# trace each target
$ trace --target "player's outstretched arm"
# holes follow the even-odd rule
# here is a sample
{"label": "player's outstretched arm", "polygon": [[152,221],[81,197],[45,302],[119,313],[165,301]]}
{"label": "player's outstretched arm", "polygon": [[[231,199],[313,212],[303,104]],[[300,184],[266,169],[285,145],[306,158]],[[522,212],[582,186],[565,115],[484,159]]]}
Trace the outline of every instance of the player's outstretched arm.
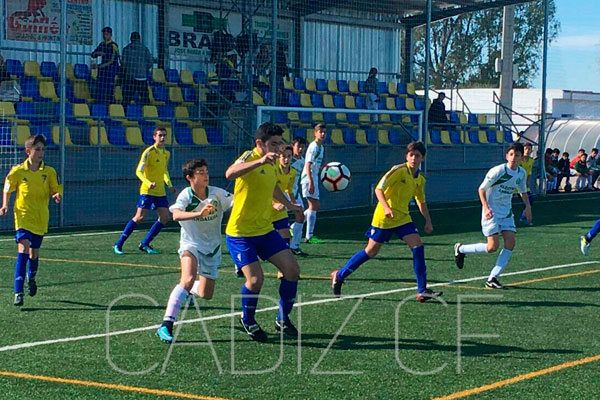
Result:
{"label": "player's outstretched arm", "polygon": [[433,227],[427,204],[425,202],[421,203],[422,202],[416,201],[417,205],[421,213],[425,219],[425,222],[424,231],[429,234],[433,231]]}
{"label": "player's outstretched arm", "polygon": [[173,221],[184,221],[202,217],[206,216],[216,209],[212,204],[206,204],[201,210],[197,211],[185,211],[178,209],[172,209]]}
{"label": "player's outstretched arm", "polygon": [[302,211],[302,207],[300,205],[290,202],[286,197],[281,189],[277,186],[276,186],[273,193],[273,196],[276,201],[284,205],[288,210],[293,211]]}
{"label": "player's outstretched arm", "polygon": [[239,177],[247,173],[260,166],[268,163],[269,164],[274,165],[278,158],[278,154],[273,152],[269,152],[259,159],[247,162],[239,161],[229,166],[225,174],[226,179],[230,180],[234,180]]}
{"label": "player's outstretched arm", "polygon": [[384,211],[385,216],[389,218],[394,218],[393,212],[391,208],[389,206],[385,197],[383,190],[376,188],[375,190],[375,194],[377,199],[379,203],[382,207]]}

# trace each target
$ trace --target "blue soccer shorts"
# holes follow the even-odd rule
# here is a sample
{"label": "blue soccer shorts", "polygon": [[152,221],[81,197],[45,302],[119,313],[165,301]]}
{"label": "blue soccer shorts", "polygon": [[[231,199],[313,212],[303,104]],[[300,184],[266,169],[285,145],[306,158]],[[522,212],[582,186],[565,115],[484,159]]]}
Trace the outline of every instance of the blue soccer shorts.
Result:
{"label": "blue soccer shorts", "polygon": [[258,236],[246,237],[237,237],[226,235],[226,243],[234,263],[238,271],[243,267],[257,261],[259,259],[266,260],[278,253],[289,248],[287,244],[276,230],[274,230],[266,234]]}
{"label": "blue soccer shorts", "polygon": [[378,243],[387,243],[391,238],[393,234],[396,234],[398,238],[402,239],[406,236],[412,234],[417,234],[419,233],[417,228],[413,222],[409,222],[409,223],[392,228],[386,229],[372,226],[367,230],[366,235],[369,238]]}
{"label": "blue soccer shorts", "polygon": [[289,229],[289,218],[287,217],[285,217],[272,223],[275,230]]}
{"label": "blue soccer shorts", "polygon": [[167,208],[169,207],[169,204],[167,196],[157,196],[142,194],[139,198],[137,204],[137,208],[148,209],[154,210],[160,207]]}
{"label": "blue soccer shorts", "polygon": [[38,235],[31,232],[25,229],[18,229],[15,234],[15,239],[17,243],[24,239],[30,241],[30,248],[35,249],[39,249],[41,246],[43,238],[43,235]]}

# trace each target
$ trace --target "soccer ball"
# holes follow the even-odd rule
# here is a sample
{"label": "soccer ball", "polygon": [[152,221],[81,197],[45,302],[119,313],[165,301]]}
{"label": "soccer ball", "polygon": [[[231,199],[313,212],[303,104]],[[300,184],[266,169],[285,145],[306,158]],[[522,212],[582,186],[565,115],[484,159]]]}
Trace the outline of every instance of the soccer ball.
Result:
{"label": "soccer ball", "polygon": [[331,162],[326,164],[322,170],[321,169],[320,178],[321,182],[326,190],[334,192],[345,190],[349,183],[351,178],[351,174],[349,169],[344,165],[338,162]]}

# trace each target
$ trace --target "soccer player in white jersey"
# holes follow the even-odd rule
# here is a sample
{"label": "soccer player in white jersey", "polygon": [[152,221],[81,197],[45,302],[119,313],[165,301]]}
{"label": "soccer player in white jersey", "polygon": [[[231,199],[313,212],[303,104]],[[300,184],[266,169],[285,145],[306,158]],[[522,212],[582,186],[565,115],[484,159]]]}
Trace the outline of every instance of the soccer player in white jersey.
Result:
{"label": "soccer player in white jersey", "polygon": [[[300,185],[301,176],[304,169],[305,160],[304,156],[304,152],[306,145],[306,139],[298,136],[294,138],[292,145],[293,154],[291,167],[296,171],[296,175],[294,183],[294,197],[297,204],[301,205],[303,209],[306,207],[302,198],[302,193]],[[300,249],[300,242],[302,238],[302,233],[305,219],[304,215],[304,211],[295,211],[295,222],[291,225],[292,237],[290,245],[290,249],[292,253],[298,256],[307,256],[307,254]]]}
{"label": "soccer player in white jersey", "polygon": [[308,208],[304,213],[307,225],[305,239],[305,243],[318,244],[323,242],[321,240],[313,236],[317,213],[319,209],[319,175],[324,153],[323,143],[326,136],[326,129],[325,124],[320,123],[315,126],[314,130],[315,140],[308,146],[304,168],[301,178],[302,196],[308,201]]}
{"label": "soccer player in white jersey", "polygon": [[454,247],[455,263],[459,269],[463,268],[465,255],[471,253],[494,253],[499,247],[499,234],[503,237],[504,247],[499,254],[494,267],[491,271],[485,286],[491,289],[503,289],[498,278],[508,263],[515,245],[515,235],[516,231],[511,201],[513,193],[517,190],[525,205],[524,214],[528,222],[532,221],[531,207],[527,193],[527,173],[520,165],[524,151],[522,143],[514,143],[507,149],[506,158],[507,162],[497,166],[489,170],[478,190],[482,208],[482,216],[481,223],[483,235],[487,237],[487,243],[480,243],[464,245],[457,242]]}
{"label": "soccer player in white jersey", "polygon": [[204,159],[194,159],[186,162],[182,169],[184,178],[189,182],[190,186],[181,192],[176,201],[170,208],[173,215],[173,220],[178,221],[181,227],[181,231],[179,252],[181,264],[181,275],[179,283],[171,292],[163,321],[156,334],[162,341],[170,344],[173,340],[173,325],[182,306],[190,293],[207,300],[212,298],[222,256],[221,249],[221,225],[224,212],[232,206],[233,196],[223,189],[208,185],[209,181],[208,165]]}

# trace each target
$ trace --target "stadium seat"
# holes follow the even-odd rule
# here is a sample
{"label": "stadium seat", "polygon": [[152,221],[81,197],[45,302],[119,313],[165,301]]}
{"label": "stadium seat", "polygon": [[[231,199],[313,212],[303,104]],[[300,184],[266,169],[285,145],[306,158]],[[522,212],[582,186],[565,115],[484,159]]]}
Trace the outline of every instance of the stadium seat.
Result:
{"label": "stadium seat", "polygon": [[[10,102],[6,102],[2,101],[0,104],[0,119],[8,120],[12,123],[16,119],[18,125],[29,125],[29,118],[23,118],[17,114],[14,103]],[[30,116],[34,114],[33,108],[33,104],[29,103],[17,103],[17,107],[20,104],[31,104],[31,111]]]}
{"label": "stadium seat", "polygon": [[291,141],[290,130],[287,128],[286,128],[283,130],[282,137],[285,143],[290,143]]}
{"label": "stadium seat", "polygon": [[485,115],[480,114],[478,115],[477,116],[477,124],[481,126],[483,125],[487,125],[488,124],[487,119]]}
{"label": "stadium seat", "polygon": [[287,77],[283,77],[284,85],[284,89],[290,91],[294,91],[294,86],[293,81],[292,79]]}
{"label": "stadium seat", "polygon": [[484,131],[482,131],[486,133],[486,136],[488,143],[493,144],[503,143],[501,142],[503,141],[498,142],[497,134],[497,130],[495,128],[491,128]]}
{"label": "stadium seat", "polygon": [[[197,104],[199,100],[198,97],[198,93],[196,89],[192,87],[184,87],[182,91],[183,97],[183,104],[186,105],[193,105]],[[202,101],[206,101],[206,98],[201,96],[205,96],[205,93],[202,89],[200,94]]]}
{"label": "stadium seat", "polygon": [[355,99],[355,104],[357,109],[367,109],[366,102],[366,98],[362,96],[357,96]]}
{"label": "stadium seat", "polygon": [[442,130],[440,133],[441,140],[444,145],[452,145],[453,143],[450,138],[450,132],[446,130]]}
{"label": "stadium seat", "polygon": [[49,80],[56,81],[60,78],[59,77],[58,69],[55,63],[50,61],[43,61],[40,66],[40,70],[41,78]]}
{"label": "stadium seat", "polygon": [[176,106],[174,111],[177,122],[183,123],[187,124],[190,128],[202,127],[202,122],[200,121],[194,121],[190,119],[188,108],[184,106]]}
{"label": "stadium seat", "polygon": [[398,82],[396,85],[398,95],[407,95],[407,87],[406,83],[402,82]]}
{"label": "stadium seat", "polygon": [[49,121],[38,118],[35,111],[35,107],[34,103],[30,102],[24,102],[22,101],[15,104],[16,111],[17,117],[20,120],[26,121],[30,122],[34,124],[40,124],[47,123]]}
{"label": "stadium seat", "polygon": [[364,81],[360,80],[359,82],[358,80],[358,89],[360,94],[364,94],[366,93],[365,90],[366,81]]}
{"label": "stadium seat", "polygon": [[299,115],[300,121],[310,126],[312,126],[312,113],[308,112],[300,112]]}
{"label": "stadium seat", "polygon": [[337,80],[336,84],[337,86],[337,92],[341,94],[345,94],[349,93],[349,86],[348,81],[344,80]]}
{"label": "stadium seat", "polygon": [[416,111],[415,103],[414,99],[409,97],[405,99],[405,105],[406,110],[411,111]]}
{"label": "stadium seat", "polygon": [[179,124],[174,127],[174,134],[176,141],[179,145],[189,146],[194,144],[192,137],[192,130],[188,126]]}
{"label": "stadium seat", "polygon": [[305,91],[309,94],[316,93],[317,90],[315,80],[311,78],[307,78],[304,82],[304,91]]}
{"label": "stadium seat", "polygon": [[294,80],[294,89],[300,91],[304,91],[305,89],[305,84],[303,79],[299,77],[295,77]]}
{"label": "stadium seat", "polygon": [[212,127],[210,127],[206,129],[207,138],[210,144],[215,145],[224,144],[224,140],[222,131],[218,128]]}
{"label": "stadium seat", "polygon": [[312,121],[315,123],[323,122],[324,120],[324,118],[323,113],[319,112],[313,112],[312,115]]}
{"label": "stadium seat", "polygon": [[355,80],[349,80],[348,83],[349,93],[357,95],[360,93],[358,85],[358,82]]}
{"label": "stadium seat", "polygon": [[128,145],[137,146],[143,146],[146,144],[143,140],[141,131],[139,127],[133,127],[131,126],[126,128],[125,135],[125,140]]}
{"label": "stadium seat", "polygon": [[344,95],[344,100],[345,108],[354,109],[356,109],[355,97],[351,95],[346,95],[345,97]]}
{"label": "stadium seat", "polygon": [[315,136],[313,127],[308,129],[306,129],[306,140],[309,144],[310,143],[315,140]]}
{"label": "stadium seat", "polygon": [[[182,91],[180,87],[169,87],[168,90],[168,102],[172,104],[179,105],[183,104],[184,102],[183,95]],[[191,104],[184,104],[187,105],[193,105]]]}
{"label": "stadium seat", "polygon": [[[60,145],[61,144],[60,137],[60,127],[58,126],[53,126],[52,129],[52,140],[56,145]],[[64,133],[65,137],[65,146],[71,146],[74,144],[71,140],[70,131],[68,125],[65,129]]]}
{"label": "stadium seat", "polygon": [[468,118],[467,123],[470,125],[478,125],[478,117],[476,114],[470,113],[469,115],[468,113]]}
{"label": "stadium seat", "polygon": [[441,145],[443,144],[441,138],[440,131],[436,130],[430,130],[429,133],[429,143],[432,144],[437,145]]}
{"label": "stadium seat", "polygon": [[379,81],[377,87],[378,92],[380,96],[385,97],[388,95],[388,86],[385,82]]}
{"label": "stadium seat", "polygon": [[117,121],[126,126],[133,126],[137,125],[137,120],[131,121],[126,118],[123,106],[120,104],[110,104],[108,109],[111,120]]}
{"label": "stadium seat", "polygon": [[23,66],[20,60],[11,59],[7,59],[5,62],[6,68],[7,68],[7,72],[14,78],[12,79],[19,79],[23,77],[24,73]]}
{"label": "stadium seat", "polygon": [[450,141],[454,144],[463,144],[461,131],[453,130],[451,130],[450,133]]}
{"label": "stadium seat", "polygon": [[345,98],[348,96],[336,95],[333,98],[335,108],[345,108]]}
{"label": "stadium seat", "polygon": [[504,142],[507,143],[513,143],[514,141],[512,133],[509,129],[504,129]]}
{"label": "stadium seat", "polygon": [[411,82],[406,84],[406,93],[409,95],[415,96],[416,95],[416,91],[415,84]]}
{"label": "stadium seat", "polygon": [[401,138],[402,136],[401,131],[397,130],[393,129],[395,130],[390,130],[389,133],[388,138],[389,136],[389,143],[393,145],[401,145],[402,143]]}
{"label": "stadium seat", "polygon": [[368,145],[367,138],[366,130],[362,129],[357,129],[356,132],[355,139],[357,144],[362,145]]}
{"label": "stadium seat", "polygon": [[291,124],[298,124],[300,121],[299,113],[297,112],[288,112],[287,115],[287,120],[290,121]]}
{"label": "stadium seat", "polygon": [[[109,145],[123,146],[128,144],[126,140],[125,127],[120,124],[114,123],[106,126],[106,139]],[[92,133],[96,134],[95,129],[94,131],[90,130],[90,143],[94,144],[94,140],[97,140],[91,137]]]}
{"label": "stadium seat", "polygon": [[[319,93],[323,94],[327,93],[327,82],[325,79],[319,78],[320,79],[316,79],[315,84],[316,82],[316,89]],[[308,86],[307,84],[307,88],[308,90]]]}
{"label": "stadium seat", "polygon": [[377,123],[378,126],[388,125],[391,126],[392,124],[390,114],[379,114],[378,120]]}
{"label": "stadium seat", "polygon": [[358,126],[359,120],[359,115],[356,113],[348,113],[346,116],[346,120],[348,125],[351,126]]}
{"label": "stadium seat", "polygon": [[[170,127],[172,122],[159,120],[158,110],[156,106],[150,105],[146,105],[142,107],[142,114],[145,121],[150,121],[154,123],[159,127]],[[131,106],[128,106],[128,110],[129,108]]]}
{"label": "stadium seat", "polygon": [[[163,105],[165,106],[159,106],[157,107],[159,118],[163,119],[164,120],[170,121],[175,119],[175,111],[173,106],[167,105]],[[187,113],[187,109],[186,107],[186,111]]]}
{"label": "stadium seat", "polygon": [[115,85],[113,95],[114,97],[114,101],[117,103],[123,103],[123,94],[121,86],[117,85]]}
{"label": "stadium seat", "polygon": [[370,125],[371,121],[371,114],[359,114],[358,119],[358,120],[361,125],[361,126],[365,126]]}
{"label": "stadium seat", "polygon": [[323,106],[326,108],[335,108],[335,106],[333,96],[329,94],[326,94],[322,96],[323,102]]}
{"label": "stadium seat", "polygon": [[131,104],[126,106],[125,111],[126,118],[133,121],[137,121],[138,123],[144,120],[143,116],[142,107],[143,106],[135,104]]}
{"label": "stadium seat", "polygon": [[37,79],[40,78],[40,72],[39,65],[37,61],[28,60],[23,63],[24,75],[25,76],[35,78]]}
{"label": "stadium seat", "polygon": [[253,95],[252,100],[253,101],[253,105],[258,106],[264,106],[265,104],[265,103],[262,96],[255,90],[252,91]]}
{"label": "stadium seat", "polygon": [[81,80],[88,81],[91,79],[90,72],[88,65],[84,64],[79,64],[79,63],[74,65],[74,73],[75,79]]}
{"label": "stadium seat", "polygon": [[414,106],[416,110],[420,111],[425,109],[425,104],[423,99],[419,97],[418,97],[414,99]]}
{"label": "stadium seat", "polygon": [[324,106],[323,99],[323,95],[319,94],[312,94],[310,97],[313,107],[321,108]]}
{"label": "stadium seat", "polygon": [[85,81],[75,81],[73,84],[73,94],[74,98],[86,103],[92,103],[93,100],[88,87],[88,83]]}
{"label": "stadium seat", "polygon": [[476,130],[478,131],[473,131],[477,133],[478,142],[481,144],[487,144],[489,143],[487,135],[487,130]]}
{"label": "stadium seat", "polygon": [[335,113],[331,112],[326,112],[324,113],[323,114],[323,119],[326,124],[334,124],[337,122],[335,117]]}
{"label": "stadium seat", "polygon": [[[19,125],[21,126],[17,126],[16,139],[16,144],[22,146],[24,145],[26,140],[31,134],[29,126],[23,125]],[[14,132],[14,128],[13,126],[13,130]]]}
{"label": "stadium seat", "polygon": [[398,110],[406,110],[406,99],[403,97],[396,97],[395,100],[395,109]]}
{"label": "stadium seat", "polygon": [[167,69],[165,70],[165,74],[166,84],[169,86],[176,86],[178,85],[180,80],[179,76],[179,72],[175,69]]}
{"label": "stadium seat", "polygon": [[388,96],[385,100],[386,109],[389,110],[396,110],[396,104],[397,98],[389,97]]}
{"label": "stadium seat", "polygon": [[327,91],[330,93],[335,94],[339,93],[339,90],[337,85],[337,81],[333,79],[329,79],[328,81],[327,79]]}
{"label": "stadium seat", "polygon": [[45,124],[40,124],[38,125],[34,125],[30,126],[30,134],[33,135],[42,134],[46,138],[47,146],[55,145],[52,139],[52,130],[50,126]]}
{"label": "stadium seat", "polygon": [[376,129],[367,129],[366,132],[366,140],[368,144],[376,144],[377,142],[378,137],[378,133]]}
{"label": "stadium seat", "polygon": [[[166,104],[168,101],[168,95],[169,93],[166,86],[153,85],[155,86],[149,85],[148,88],[149,99],[151,104],[157,106]],[[175,88],[168,88],[169,90]]]}
{"label": "stadium seat", "polygon": [[193,74],[193,81],[195,82],[196,86],[202,85],[206,85],[207,81],[207,74],[203,71],[194,71]]}
{"label": "stadium seat", "polygon": [[151,73],[151,81],[156,84],[160,85],[164,85],[168,82],[166,82],[166,78],[164,70],[161,68],[152,68]]}
{"label": "stadium seat", "polygon": [[313,107],[313,104],[312,104],[310,95],[307,93],[300,93],[300,103],[302,107]]}
{"label": "stadium seat", "polygon": [[397,85],[397,84],[393,82],[389,82],[387,86],[387,90],[390,95],[393,96],[398,96]]}
{"label": "stadium seat", "polygon": [[332,144],[337,145],[343,145],[345,144],[343,138],[342,130],[338,128],[333,128],[335,129],[332,129],[329,136],[330,136]]}
{"label": "stadium seat", "polygon": [[107,132],[104,126],[94,126],[89,128],[89,144],[96,146],[98,145],[103,146],[109,146],[111,143],[108,141]]}
{"label": "stadium seat", "polygon": [[294,107],[299,107],[301,106],[300,101],[300,94],[294,92],[290,92],[288,98],[288,102],[289,106]]}
{"label": "stadium seat", "polygon": [[295,128],[293,131],[293,136],[296,137],[301,137],[305,139],[306,139],[306,129],[302,128]]}
{"label": "stadium seat", "polygon": [[193,128],[192,131],[192,140],[193,144],[198,145],[205,146],[210,144],[207,137],[206,130],[203,128]]}
{"label": "stadium seat", "polygon": [[272,122],[279,124],[286,124],[288,123],[287,116],[285,112],[277,111],[273,114],[274,121]]}
{"label": "stadium seat", "polygon": [[378,130],[377,134],[377,138],[379,142],[379,144],[384,145],[389,145],[391,144],[389,140],[389,132],[386,130]]}
{"label": "stadium seat", "polygon": [[42,98],[39,94],[39,89],[38,80],[34,79],[26,77],[26,78],[21,79],[21,88],[22,92],[21,99],[23,101],[34,101],[39,102],[48,101],[49,99]]}
{"label": "stadium seat", "polygon": [[[98,120],[91,117],[90,109],[87,104],[81,104],[73,104],[72,107],[73,116],[78,120],[86,123],[91,126],[98,125]],[[102,124],[102,121],[99,122]]]}
{"label": "stadium seat", "polygon": [[471,129],[467,131],[466,132],[465,139],[465,143],[468,144],[480,144],[478,130]]}
{"label": "stadium seat", "polygon": [[104,104],[91,104],[90,113],[91,117],[95,119],[99,119],[106,120],[108,119],[108,109],[106,105]]}
{"label": "stadium seat", "polygon": [[355,131],[356,130],[347,128],[342,130],[343,139],[346,144],[357,144],[355,137]]}
{"label": "stadium seat", "polygon": [[504,134],[501,128],[499,129],[494,128],[494,129],[496,136],[496,142],[500,144],[504,143]]}
{"label": "stadium seat", "polygon": [[336,113],[335,116],[336,120],[341,123],[343,123],[347,121],[347,117],[346,113]]}
{"label": "stadium seat", "polygon": [[181,70],[180,73],[180,81],[181,85],[190,86],[195,86],[196,84],[194,81],[194,77],[191,71],[189,70]]}

